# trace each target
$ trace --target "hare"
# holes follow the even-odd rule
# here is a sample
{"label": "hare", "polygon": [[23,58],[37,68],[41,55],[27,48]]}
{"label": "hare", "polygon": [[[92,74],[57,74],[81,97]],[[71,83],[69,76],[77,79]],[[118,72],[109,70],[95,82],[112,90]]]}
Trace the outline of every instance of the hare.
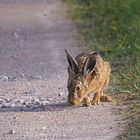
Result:
{"label": "hare", "polygon": [[[80,105],[82,102],[84,106],[97,105],[100,103],[100,99],[102,101],[111,101],[111,97],[109,96],[105,96],[103,93],[103,92],[105,88],[108,84],[110,76],[111,71],[109,63],[103,60],[99,54],[97,52],[83,53],[74,58],[65,50],[68,63],[69,63],[68,72],[68,81],[67,86],[69,94],[68,95],[68,102],[73,105]],[[94,96],[92,100],[90,100],[90,94],[94,92]]]}

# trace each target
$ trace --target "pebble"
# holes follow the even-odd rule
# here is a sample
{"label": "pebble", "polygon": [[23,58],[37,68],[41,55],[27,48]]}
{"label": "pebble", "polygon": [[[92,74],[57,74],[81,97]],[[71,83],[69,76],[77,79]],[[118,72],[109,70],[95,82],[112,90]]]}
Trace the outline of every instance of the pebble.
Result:
{"label": "pebble", "polygon": [[27,105],[29,104],[25,101],[24,100],[23,105]]}
{"label": "pebble", "polygon": [[14,130],[10,130],[9,133],[10,134],[15,134],[16,131],[13,129]]}
{"label": "pebble", "polygon": [[17,32],[14,32],[14,36],[17,40],[19,37],[19,36]]}
{"label": "pebble", "polygon": [[16,107],[16,104],[15,103],[11,103],[10,106],[10,107],[14,108],[12,107]]}
{"label": "pebble", "polygon": [[46,127],[43,127],[40,129],[45,130],[46,130]]}
{"label": "pebble", "polygon": [[29,103],[25,106],[27,107],[30,108],[28,107],[33,107],[34,105],[34,103]]}
{"label": "pebble", "polygon": [[54,99],[51,97],[46,100],[51,101]]}
{"label": "pebble", "polygon": [[6,103],[10,102],[11,100],[9,98],[5,98]]}
{"label": "pebble", "polygon": [[13,119],[17,119],[19,118],[14,116]]}
{"label": "pebble", "polygon": [[36,105],[40,105],[42,103],[40,101],[36,101],[35,104]]}
{"label": "pebble", "polygon": [[26,96],[28,96],[30,93],[31,92],[25,91],[23,94]]}
{"label": "pebble", "polygon": [[65,133],[64,135],[63,133],[62,137],[66,137]]}
{"label": "pebble", "polygon": [[0,99],[0,104],[4,103],[5,101],[6,100]]}
{"label": "pebble", "polygon": [[23,78],[25,76],[23,72],[21,75]]}
{"label": "pebble", "polygon": [[39,99],[38,98],[34,98],[33,97],[32,102],[39,102]]}
{"label": "pebble", "polygon": [[30,84],[28,81],[27,85],[29,86]]}
{"label": "pebble", "polygon": [[10,103],[6,103],[1,106],[3,108],[7,108],[11,107],[11,104]]}
{"label": "pebble", "polygon": [[18,99],[14,99],[9,101],[12,103],[16,103],[15,104],[19,102],[19,100]]}
{"label": "pebble", "polygon": [[20,110],[20,111],[24,111],[25,109],[25,107],[21,107]]}
{"label": "pebble", "polygon": [[39,96],[39,100],[42,101],[46,101],[46,98],[40,97]]}
{"label": "pebble", "polygon": [[63,92],[61,92],[57,95],[60,96],[64,95],[63,94]]}
{"label": "pebble", "polygon": [[22,100],[19,100],[20,105],[21,104],[25,104],[24,103],[26,104],[24,100],[20,99]]}
{"label": "pebble", "polygon": [[33,97],[29,97],[29,99],[32,103],[34,100],[34,98]]}
{"label": "pebble", "polygon": [[5,76],[0,76],[0,79],[3,81],[8,81],[9,79],[9,77]]}
{"label": "pebble", "polygon": [[[24,107],[26,110],[26,108],[30,108],[42,105],[42,106],[49,105],[53,99],[54,98],[45,99],[47,98],[41,97],[36,97],[36,96],[34,97],[30,96],[22,99],[10,99],[8,98],[0,99],[0,108],[20,108]],[[61,93],[60,93],[61,95],[63,94]]]}
{"label": "pebble", "polygon": [[48,101],[42,101],[41,104],[42,105],[50,104],[50,102]]}

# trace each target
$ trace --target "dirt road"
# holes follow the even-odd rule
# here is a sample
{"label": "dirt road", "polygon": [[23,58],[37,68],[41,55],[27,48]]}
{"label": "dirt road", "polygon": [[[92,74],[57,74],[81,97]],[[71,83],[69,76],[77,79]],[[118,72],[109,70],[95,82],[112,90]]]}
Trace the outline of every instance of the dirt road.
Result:
{"label": "dirt road", "polygon": [[117,113],[117,107],[110,103],[103,103],[99,106],[83,107],[72,107],[67,105],[67,95],[68,95],[66,87],[67,79],[67,64],[64,51],[66,49],[75,56],[82,50],[82,47],[78,47],[76,37],[75,28],[65,16],[65,5],[59,0],[1,0],[0,3],[0,140],[79,140],[116,140],[121,130],[120,126],[121,118]]}

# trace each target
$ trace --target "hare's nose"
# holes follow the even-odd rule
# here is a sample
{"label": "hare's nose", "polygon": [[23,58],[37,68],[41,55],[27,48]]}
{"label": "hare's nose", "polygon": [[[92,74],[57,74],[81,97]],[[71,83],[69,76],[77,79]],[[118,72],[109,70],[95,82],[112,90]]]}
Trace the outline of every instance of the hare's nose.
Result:
{"label": "hare's nose", "polygon": [[68,99],[68,101],[70,105],[74,105],[73,100],[72,99]]}

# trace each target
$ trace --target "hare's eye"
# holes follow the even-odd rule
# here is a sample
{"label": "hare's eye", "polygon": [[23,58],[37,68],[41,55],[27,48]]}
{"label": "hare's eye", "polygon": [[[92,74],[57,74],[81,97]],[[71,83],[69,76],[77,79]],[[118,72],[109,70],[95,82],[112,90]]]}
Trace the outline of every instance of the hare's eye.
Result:
{"label": "hare's eye", "polygon": [[80,85],[77,85],[76,87],[76,91],[80,91],[81,89]]}

